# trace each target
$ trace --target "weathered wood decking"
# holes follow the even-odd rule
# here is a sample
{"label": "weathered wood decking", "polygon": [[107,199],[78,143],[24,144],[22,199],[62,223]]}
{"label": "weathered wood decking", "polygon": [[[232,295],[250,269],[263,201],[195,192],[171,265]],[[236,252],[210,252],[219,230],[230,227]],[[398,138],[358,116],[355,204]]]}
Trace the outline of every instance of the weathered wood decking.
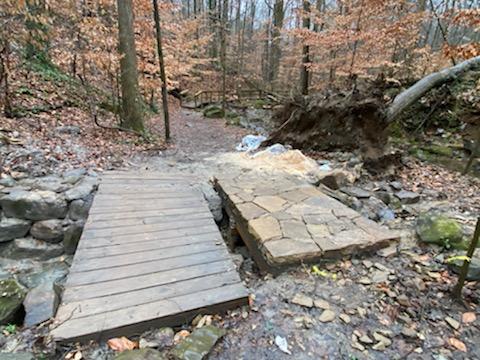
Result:
{"label": "weathered wood decking", "polygon": [[206,203],[201,194],[191,188],[188,181],[177,176],[146,173],[132,173],[112,172],[103,176],[75,255],[52,331],[55,341],[101,340],[114,336],[135,334],[154,326],[171,326],[187,322],[200,313],[212,313],[247,304],[248,296]]}

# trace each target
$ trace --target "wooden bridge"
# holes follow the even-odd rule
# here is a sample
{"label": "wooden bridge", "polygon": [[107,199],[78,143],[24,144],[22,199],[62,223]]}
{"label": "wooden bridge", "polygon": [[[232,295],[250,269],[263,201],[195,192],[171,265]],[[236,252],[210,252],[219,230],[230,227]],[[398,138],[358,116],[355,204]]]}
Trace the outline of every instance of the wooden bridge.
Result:
{"label": "wooden bridge", "polygon": [[213,313],[247,304],[248,296],[202,194],[193,189],[188,179],[179,175],[150,173],[110,172],[103,177],[73,261],[51,334],[56,341],[78,341],[107,339],[114,336],[138,334],[152,327],[171,326],[187,323],[195,316],[201,313]]}
{"label": "wooden bridge", "polygon": [[[189,96],[182,100],[182,107],[191,109],[195,109],[216,103],[221,103],[223,99],[223,92],[218,90],[202,90],[189,97]],[[279,101],[275,97],[279,95],[284,96],[288,95],[286,91],[276,92],[274,93],[259,89],[245,89],[241,90],[237,90],[234,92],[228,92],[226,95],[227,102],[240,102],[243,100],[247,100],[268,99],[271,101]]]}

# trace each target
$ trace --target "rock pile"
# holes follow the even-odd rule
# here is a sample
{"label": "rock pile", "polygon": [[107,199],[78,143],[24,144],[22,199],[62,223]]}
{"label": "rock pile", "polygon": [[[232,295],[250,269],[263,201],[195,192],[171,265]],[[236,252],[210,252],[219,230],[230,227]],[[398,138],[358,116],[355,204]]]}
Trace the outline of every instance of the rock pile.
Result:
{"label": "rock pile", "polygon": [[[13,294],[11,299],[3,298],[0,304],[0,325],[12,320],[12,316],[3,305],[21,301],[27,311],[28,326],[47,320],[53,314],[56,300],[53,284],[57,279],[66,273],[66,265],[50,265],[61,263],[54,259],[62,255],[70,255],[74,253],[93,199],[93,194],[97,187],[96,173],[88,173],[83,168],[65,172],[62,176],[50,176],[16,179],[9,177],[0,179],[0,262],[2,266],[0,273],[0,293],[10,293],[5,287],[12,288],[12,281],[19,288],[27,287],[31,291],[20,298],[17,294]],[[29,314],[28,309],[36,310],[36,314]],[[17,279],[12,279],[12,272],[16,274]],[[12,261],[19,266],[10,267]],[[49,264],[49,269],[45,272],[45,264]],[[33,276],[38,278],[34,281],[28,280]],[[42,312],[41,307],[45,307],[48,311]],[[32,262],[22,267],[28,261]]]}

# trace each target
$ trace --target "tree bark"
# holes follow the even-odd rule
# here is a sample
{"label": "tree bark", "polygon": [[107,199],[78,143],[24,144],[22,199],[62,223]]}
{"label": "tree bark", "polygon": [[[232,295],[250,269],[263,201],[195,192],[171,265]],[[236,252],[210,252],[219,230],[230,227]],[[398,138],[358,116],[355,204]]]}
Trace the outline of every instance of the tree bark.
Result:
{"label": "tree bark", "polygon": [[473,256],[475,250],[478,244],[480,236],[480,218],[479,216],[476,226],[473,238],[466,255],[469,260],[465,260],[461,269],[460,272],[458,281],[453,291],[453,296],[458,300],[460,300],[462,295],[462,290],[468,273],[470,262]]}
{"label": "tree bark", "polygon": [[452,67],[431,74],[422,79],[396,97],[388,109],[387,114],[387,120],[391,122],[395,120],[402,112],[418,100],[426,93],[430,90],[445,83],[456,79],[464,73],[480,65],[480,56],[478,56],[467,60]]}
{"label": "tree bark", "polygon": [[277,79],[278,75],[281,56],[281,49],[280,45],[281,37],[281,31],[283,27],[284,15],[284,4],[283,0],[275,0],[273,11],[273,23],[272,34],[271,49],[270,68],[270,72],[269,81],[272,83]]}
{"label": "tree bark", "polygon": [[120,60],[122,100],[122,114],[121,127],[128,128],[140,132],[144,132],[143,117],[143,106],[138,84],[138,77],[136,53],[133,24],[133,13],[132,0],[117,0],[118,14],[119,40],[119,52],[121,56]]}
{"label": "tree bark", "polygon": [[227,68],[226,59],[227,38],[228,6],[228,0],[223,0],[222,8],[221,27],[221,55],[222,77],[222,107],[224,116],[226,112],[226,66]]}
{"label": "tree bark", "polygon": [[[308,64],[310,61],[310,55],[309,46],[305,43],[302,48],[302,63],[300,75],[300,89],[302,95],[308,95],[309,81],[309,73]],[[310,28],[310,4],[309,0],[303,0],[303,9],[304,13],[303,22],[303,28],[309,30]]]}
{"label": "tree bark", "polygon": [[156,31],[157,49],[159,60],[160,72],[160,76],[162,83],[161,89],[162,91],[162,104],[164,116],[165,137],[167,141],[170,139],[170,126],[169,119],[168,100],[167,83],[165,70],[163,53],[162,44],[162,35],[161,31],[160,18],[157,0],[153,0],[154,14],[154,18]]}

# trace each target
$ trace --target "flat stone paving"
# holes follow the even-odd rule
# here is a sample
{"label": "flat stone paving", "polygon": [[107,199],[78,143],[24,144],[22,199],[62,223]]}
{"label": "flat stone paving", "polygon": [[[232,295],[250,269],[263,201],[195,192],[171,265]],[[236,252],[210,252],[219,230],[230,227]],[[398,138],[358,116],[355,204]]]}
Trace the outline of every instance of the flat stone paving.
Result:
{"label": "flat stone paving", "polygon": [[278,175],[272,176],[252,171],[236,175],[218,176],[215,180],[215,187],[225,201],[227,214],[233,218],[237,229],[259,266],[263,270],[275,272],[285,266],[327,258],[333,258],[362,251],[377,249],[387,245],[398,238],[397,234],[364,217],[340,202],[326,195],[313,185],[289,175]]}

